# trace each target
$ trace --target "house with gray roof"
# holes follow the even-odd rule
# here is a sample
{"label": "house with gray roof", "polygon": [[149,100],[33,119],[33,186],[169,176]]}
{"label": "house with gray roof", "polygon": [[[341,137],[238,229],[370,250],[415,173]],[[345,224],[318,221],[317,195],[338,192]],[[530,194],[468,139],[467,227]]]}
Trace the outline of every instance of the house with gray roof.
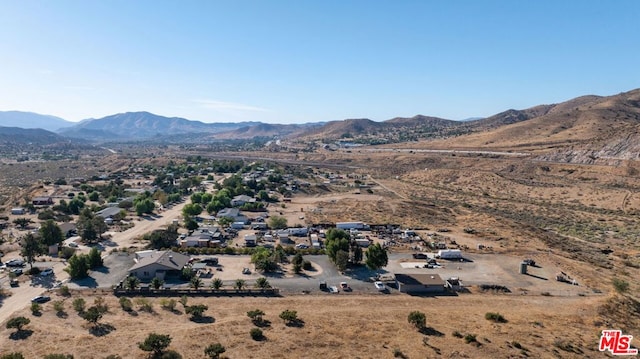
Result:
{"label": "house with gray roof", "polygon": [[180,277],[182,270],[188,263],[191,257],[168,250],[166,251],[157,251],[149,252],[137,257],[137,261],[128,271],[129,274],[134,276],[143,281],[148,281],[156,277],[163,280],[168,277]]}

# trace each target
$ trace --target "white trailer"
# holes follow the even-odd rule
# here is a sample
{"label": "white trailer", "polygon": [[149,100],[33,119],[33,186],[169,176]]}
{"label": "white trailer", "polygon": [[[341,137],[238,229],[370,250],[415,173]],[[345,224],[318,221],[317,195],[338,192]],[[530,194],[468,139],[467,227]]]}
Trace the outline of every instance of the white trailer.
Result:
{"label": "white trailer", "polygon": [[460,259],[462,258],[462,254],[460,250],[458,249],[446,249],[442,250],[438,250],[438,257],[444,259]]}
{"label": "white trailer", "polygon": [[358,229],[364,229],[365,227],[364,223],[362,222],[337,222],[336,224],[336,228],[345,230]]}

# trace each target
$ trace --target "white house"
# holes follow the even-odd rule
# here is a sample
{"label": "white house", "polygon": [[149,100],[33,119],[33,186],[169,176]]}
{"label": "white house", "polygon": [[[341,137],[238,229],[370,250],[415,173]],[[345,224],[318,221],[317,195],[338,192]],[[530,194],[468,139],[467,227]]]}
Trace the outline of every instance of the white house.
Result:
{"label": "white house", "polygon": [[256,199],[252,197],[245,195],[240,195],[233,197],[230,202],[233,207],[238,207],[243,205],[246,203],[252,203],[256,202]]}

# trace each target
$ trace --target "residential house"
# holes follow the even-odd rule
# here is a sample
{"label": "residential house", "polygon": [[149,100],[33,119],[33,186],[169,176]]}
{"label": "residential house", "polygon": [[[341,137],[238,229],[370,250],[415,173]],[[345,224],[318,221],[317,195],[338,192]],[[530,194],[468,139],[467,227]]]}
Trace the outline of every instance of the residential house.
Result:
{"label": "residential house", "polygon": [[235,222],[239,222],[248,223],[248,217],[243,214],[242,214],[238,208],[224,208],[217,213],[217,218],[226,217],[230,218]]}
{"label": "residential house", "polygon": [[130,275],[134,276],[143,281],[148,281],[156,277],[163,280],[168,277],[176,277],[180,276],[183,268],[188,264],[190,257],[179,253],[167,250],[168,251],[145,251],[139,255],[136,252],[137,261],[128,271]]}
{"label": "residential house", "polygon": [[34,197],[32,200],[32,204],[35,206],[44,206],[53,205],[54,203],[53,199],[50,197]]}
{"label": "residential house", "polygon": [[245,195],[239,195],[232,198],[230,204],[231,202],[231,206],[235,207],[239,207],[245,204],[246,203],[255,203],[256,199],[252,197]]}

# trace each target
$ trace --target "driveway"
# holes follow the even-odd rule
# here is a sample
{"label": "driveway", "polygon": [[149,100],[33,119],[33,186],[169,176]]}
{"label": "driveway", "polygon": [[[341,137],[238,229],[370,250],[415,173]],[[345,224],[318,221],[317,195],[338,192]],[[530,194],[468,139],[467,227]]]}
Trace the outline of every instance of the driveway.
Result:
{"label": "driveway", "polygon": [[128,269],[134,264],[134,256],[127,253],[119,252],[110,254],[103,259],[104,267],[89,272],[89,277],[79,280],[70,280],[67,284],[68,287],[73,289],[86,288],[110,288],[114,285],[116,285],[126,277],[128,273]]}

